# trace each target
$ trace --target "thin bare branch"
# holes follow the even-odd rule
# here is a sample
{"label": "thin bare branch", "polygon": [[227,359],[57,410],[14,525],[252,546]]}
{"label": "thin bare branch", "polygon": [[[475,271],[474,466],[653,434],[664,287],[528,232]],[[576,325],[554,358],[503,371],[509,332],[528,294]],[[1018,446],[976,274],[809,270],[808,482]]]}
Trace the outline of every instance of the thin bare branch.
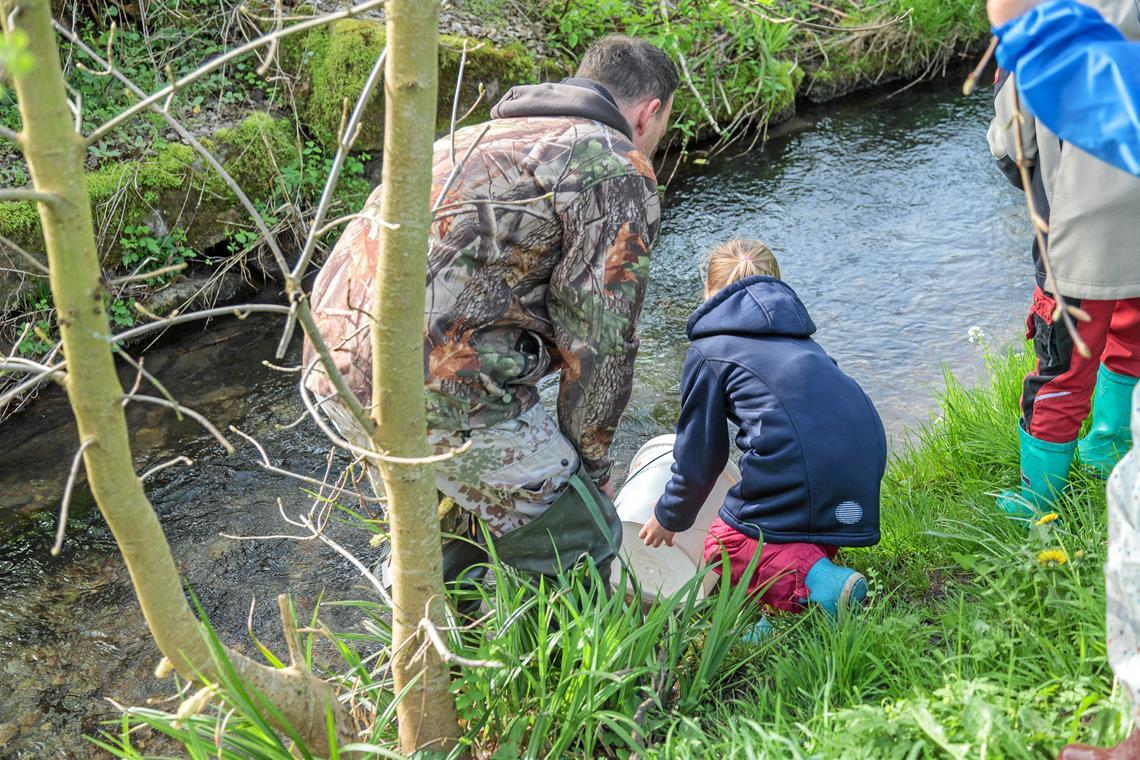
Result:
{"label": "thin bare branch", "polygon": [[367,220],[373,224],[385,227],[389,229],[399,229],[399,225],[376,218],[374,215],[363,212],[348,214],[328,222],[316,232],[316,238],[319,239],[336,227],[347,222],[357,219]]}
{"label": "thin bare branch", "polygon": [[466,667],[500,668],[505,667],[503,663],[495,660],[476,660],[460,656],[450,651],[437,628],[427,616],[419,621],[419,629],[423,632],[441,658],[448,663]]}
{"label": "thin bare branch", "polygon": [[963,94],[967,96],[971,95],[976,88],[977,82],[992,58],[996,50],[997,45],[999,41],[997,37],[992,37],[987,49],[973,70],[971,71],[963,85]]}
{"label": "thin bare branch", "polygon": [[52,557],[60,555],[65,534],[70,502],[83,456],[88,447],[95,442],[95,438],[89,437],[84,440],[73,458],[60,506],[59,520],[54,544],[51,549]]}
{"label": "thin bare branch", "polygon": [[289,274],[291,279],[299,283],[304,276],[314,253],[319,236],[318,232],[323,225],[324,219],[336,188],[346,158],[358,134],[368,102],[383,75],[387,52],[386,46],[381,52],[371,70],[344,130],[344,136],[338,143],[338,149],[330,170],[301,254],[295,266]]}
{"label": "thin bare branch", "polygon": [[1014,129],[1016,152],[1016,161],[1041,260],[1046,277],[1046,286],[1052,294],[1057,304],[1057,310],[1079,354],[1086,359],[1091,358],[1091,351],[1079,333],[1074,323],[1063,294],[1059,292],[1050,259],[1047,242],[1043,234],[1048,231],[1048,227],[1038,212],[1032,193],[1032,186],[1027,162],[1025,158],[1022,131],[1024,120],[1016,87],[1016,82],[1010,81],[1007,86],[1013,86],[1014,116]]}
{"label": "thin bare branch", "polygon": [[439,209],[466,162],[491,128],[491,123],[487,123],[479,134],[472,143],[458,164],[454,164],[438,195],[435,203],[432,209],[433,214]]}
{"label": "thin bare branch", "polygon": [[179,456],[172,459],[154,466],[141,475],[140,479],[144,481],[148,479],[155,474],[170,467],[180,464],[187,466],[193,466],[193,461],[189,457],[183,456]]}
{"label": "thin bare branch", "polygon": [[199,413],[182,405],[160,398],[144,395],[123,396],[132,401],[141,401],[166,407],[184,414],[197,422],[219,442],[228,453],[234,453],[235,449],[231,442],[206,418]]}
{"label": "thin bare branch", "polygon": [[23,258],[34,268],[38,271],[46,275],[50,275],[50,271],[49,267],[17,244],[6,237],[0,235],[0,243]]}
{"label": "thin bare branch", "polygon": [[301,517],[302,524],[313,533],[314,537],[326,544],[352,564],[366,579],[389,608],[395,608],[393,600],[381,581],[358,559],[350,552],[314,526],[309,518]]}
{"label": "thin bare branch", "polygon": [[164,275],[183,271],[188,267],[188,263],[182,262],[146,272],[141,272],[112,279],[108,284],[112,286],[116,286],[138,281],[144,281],[156,278]]}
{"label": "thin bare branch", "polygon": [[50,206],[57,206],[62,203],[62,198],[56,194],[37,191],[30,188],[0,188],[0,202],[17,202],[21,201],[43,203]]}
{"label": "thin bare branch", "polygon": [[221,55],[162,89],[144,98],[97,128],[87,139],[88,145],[94,144],[113,132],[117,127],[153,105],[168,98],[177,92],[225,65],[230,61],[271,43],[275,39],[279,39],[326,25],[334,21],[353,17],[371,9],[379,7],[387,0],[369,0],[338,12],[323,15],[265,35]]}
{"label": "thin bare branch", "polygon": [[215,317],[232,316],[242,320],[252,313],[272,313],[285,314],[289,311],[288,307],[278,304],[243,304],[235,306],[220,307],[164,317],[152,322],[129,329],[111,336],[110,341],[117,343],[127,341],[146,334],[174,326],[204,319],[210,319]]}
{"label": "thin bare branch", "polygon": [[[264,77],[276,59],[280,41],[280,37],[276,37],[271,42],[264,61],[256,70],[257,76]],[[284,21],[283,7],[282,0],[276,0],[274,7],[274,32],[280,32],[283,27]]]}
{"label": "thin bare branch", "polygon": [[174,397],[161,381],[151,373],[143,368],[143,359],[136,360],[132,357],[120,346],[116,344],[112,344],[113,351],[137,371],[136,382],[132,392],[125,396],[122,403],[124,407],[128,404],[133,395],[133,391],[137,389],[142,378],[146,379],[171,403],[177,418],[181,421],[180,405]]}
{"label": "thin bare branch", "polygon": [[[259,466],[270,472],[323,488],[328,487],[327,482],[277,467],[270,462],[266,449],[255,439],[233,425],[229,425],[229,430],[245,440],[255,447],[261,459]],[[354,492],[354,495],[368,502],[384,504],[386,500],[382,498]],[[348,490],[344,488],[335,488],[328,498],[335,498]]]}
{"label": "thin bare branch", "polygon": [[454,93],[450,119],[450,159],[453,165],[456,163],[456,150],[455,137],[459,102],[461,94],[463,78],[468,54],[468,40],[464,38],[462,46],[462,51],[457,74],[457,79]]}

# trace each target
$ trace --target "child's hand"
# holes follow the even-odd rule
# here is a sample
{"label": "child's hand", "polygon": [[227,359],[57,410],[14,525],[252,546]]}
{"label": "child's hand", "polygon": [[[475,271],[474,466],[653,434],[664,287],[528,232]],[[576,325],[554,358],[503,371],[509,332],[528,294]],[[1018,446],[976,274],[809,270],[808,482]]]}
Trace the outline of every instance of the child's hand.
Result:
{"label": "child's hand", "polygon": [[657,520],[655,516],[651,516],[640,531],[639,536],[646,546],[657,548],[663,544],[673,546],[675,532],[663,528]]}

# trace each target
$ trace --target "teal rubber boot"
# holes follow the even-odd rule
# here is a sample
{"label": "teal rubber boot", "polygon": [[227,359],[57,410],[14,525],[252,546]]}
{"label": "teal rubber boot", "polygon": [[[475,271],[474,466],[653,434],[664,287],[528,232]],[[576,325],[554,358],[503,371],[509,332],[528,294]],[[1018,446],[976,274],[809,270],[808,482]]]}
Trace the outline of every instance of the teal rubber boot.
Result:
{"label": "teal rubber boot", "polygon": [[815,563],[805,577],[805,584],[809,591],[808,602],[818,604],[833,618],[838,617],[840,609],[854,610],[862,607],[868,592],[866,580],[863,575],[849,568],[835,565],[826,557]]}
{"label": "teal rubber boot", "polygon": [[759,620],[751,626],[741,639],[744,643],[753,644],[760,644],[772,631],[772,627],[769,621],[765,617],[761,616]]}
{"label": "teal rubber boot", "polygon": [[1023,421],[1019,423],[1020,441],[1020,461],[1022,486],[1020,491],[1010,490],[1003,491],[997,501],[999,508],[1012,517],[1028,519],[1053,509],[1056,498],[1068,484],[1070,467],[1077,445],[1077,440],[1066,443],[1055,443],[1043,441],[1032,436],[1026,431]]}
{"label": "teal rubber boot", "polygon": [[1130,430],[1132,393],[1137,383],[1137,377],[1130,377],[1113,372],[1102,364],[1098,372],[1093,406],[1092,421],[1088,434],[1079,441],[1080,462],[1106,479],[1120,459],[1132,447]]}

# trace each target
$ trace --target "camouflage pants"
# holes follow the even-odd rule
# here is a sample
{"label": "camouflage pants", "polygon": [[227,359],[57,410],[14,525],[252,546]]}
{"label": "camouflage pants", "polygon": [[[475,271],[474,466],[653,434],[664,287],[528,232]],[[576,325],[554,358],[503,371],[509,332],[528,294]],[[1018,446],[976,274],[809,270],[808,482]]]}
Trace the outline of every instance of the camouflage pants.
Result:
{"label": "camouflage pants", "polygon": [[1140,385],[1134,393],[1132,415],[1133,447],[1112,472],[1108,486],[1108,553],[1105,568],[1106,592],[1106,618],[1108,658],[1119,682],[1132,699],[1134,718],[1140,726],[1140,451],[1136,450],[1140,442]]}
{"label": "camouflage pants", "polygon": [[[435,465],[437,488],[462,508],[480,517],[496,537],[516,530],[544,512],[562,494],[579,465],[579,457],[573,445],[561,432],[557,423],[540,404],[536,404],[518,417],[488,428],[455,432],[428,429],[428,441],[435,454],[442,454],[471,442],[470,447],[461,454]],[[353,444],[364,447],[368,441],[347,410],[333,399],[323,407],[342,434]],[[377,493],[383,493],[379,475],[369,467],[369,476]]]}

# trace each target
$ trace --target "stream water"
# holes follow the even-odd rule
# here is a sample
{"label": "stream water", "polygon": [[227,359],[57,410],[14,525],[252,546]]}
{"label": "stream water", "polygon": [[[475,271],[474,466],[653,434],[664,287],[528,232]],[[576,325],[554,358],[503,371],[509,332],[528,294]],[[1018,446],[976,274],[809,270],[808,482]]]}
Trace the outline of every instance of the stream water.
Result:
{"label": "stream water", "polygon": [[[644,439],[669,430],[678,406],[677,380],[686,345],[684,324],[701,297],[699,262],[712,242],[736,235],[759,237],[775,249],[786,281],[798,291],[819,327],[818,340],[876,401],[895,445],[928,414],[945,365],[961,376],[976,377],[983,351],[967,337],[975,325],[999,348],[1016,339],[1032,287],[1024,206],[991,163],[984,138],[991,107],[985,93],[966,100],[945,84],[912,90],[892,100],[880,94],[823,110],[784,126],[763,150],[694,167],[670,185],[660,243],[653,253],[652,281],[641,324],[642,344],[632,401],[615,442],[615,460],[624,464]],[[115,545],[81,482],[71,506],[72,517],[61,557],[49,555],[56,513],[77,437],[62,394],[53,389],[0,431],[0,757],[72,757],[96,754],[82,739],[118,713],[105,697],[133,705],[171,692],[170,681],[157,682],[151,674],[158,660]],[[260,639],[279,643],[275,596],[289,588],[302,612],[323,599],[370,598],[348,563],[319,543],[223,539],[221,532],[246,535],[286,532],[276,504],[279,497],[293,514],[306,508],[306,497],[294,483],[263,471],[248,445],[229,456],[193,422],[178,422],[166,408],[132,405],[129,414],[140,471],[179,454],[195,460],[193,468],[171,467],[148,480],[148,489],[183,573],[225,641],[253,650],[245,630],[252,596],[259,601],[251,621]],[[293,379],[261,366],[277,346],[278,321],[252,316],[179,332],[146,351],[146,366],[186,405],[203,413],[222,429],[234,424],[261,439],[276,464],[316,476],[323,470],[328,449],[311,424],[281,430],[301,414]],[[333,528],[338,541],[368,557],[367,536],[343,524]]]}

